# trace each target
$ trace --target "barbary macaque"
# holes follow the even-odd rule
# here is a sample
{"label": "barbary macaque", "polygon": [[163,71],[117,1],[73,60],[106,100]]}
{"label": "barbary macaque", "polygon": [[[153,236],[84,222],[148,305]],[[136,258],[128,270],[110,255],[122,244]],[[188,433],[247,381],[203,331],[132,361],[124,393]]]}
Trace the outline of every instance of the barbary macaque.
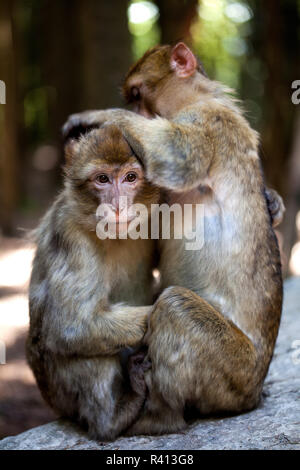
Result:
{"label": "barbary macaque", "polygon": [[[160,240],[160,270],[163,290],[152,310],[145,340],[153,368],[144,373],[149,393],[139,418],[129,430],[127,434],[150,434],[176,431],[185,427],[185,409],[192,406],[204,414],[219,412],[239,412],[252,409],[259,403],[263,384],[272,357],[280,320],[282,304],[282,282],[280,256],[266,199],[274,200],[274,193],[266,193],[258,150],[258,135],[250,126],[236,103],[222,84],[210,80],[204,73],[190,49],[182,42],[173,47],[160,45],[147,52],[130,70],[124,85],[124,93],[128,102],[133,102],[136,113],[120,109],[87,112],[70,117],[64,128],[66,137],[78,126],[95,126],[111,122],[118,126],[134,151],[144,164],[147,178],[165,190],[166,202],[204,204],[204,247],[197,251],[185,251],[185,239]],[[280,198],[274,219],[280,220],[283,207]]]}
{"label": "barbary macaque", "polygon": [[[102,129],[92,130],[77,141],[71,140],[65,149],[66,159],[64,188],[42,221],[37,231],[37,250],[34,261],[30,287],[30,330],[27,342],[27,357],[44,398],[60,415],[75,419],[87,425],[90,435],[100,439],[112,439],[123,431],[136,419],[145,399],[146,389],[143,372],[146,362],[140,364],[135,355],[128,363],[128,371],[124,360],[132,348],[139,346],[146,331],[148,313],[154,301],[153,280],[152,272],[155,260],[155,241],[150,239],[99,239],[96,234],[97,216],[97,206],[105,203],[115,214],[115,224],[124,230],[133,216],[129,209],[136,203],[142,203],[147,207],[158,202],[159,189],[145,180],[142,166],[117,128],[110,126]],[[127,219],[118,203],[122,196],[127,198],[128,213]]]}

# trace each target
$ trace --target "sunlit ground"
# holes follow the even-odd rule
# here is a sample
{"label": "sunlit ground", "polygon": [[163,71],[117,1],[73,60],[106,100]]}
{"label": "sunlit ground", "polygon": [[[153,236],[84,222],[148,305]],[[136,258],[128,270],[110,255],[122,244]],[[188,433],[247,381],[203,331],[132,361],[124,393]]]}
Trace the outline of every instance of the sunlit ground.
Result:
{"label": "sunlit ground", "polygon": [[[300,241],[298,241],[293,247],[292,249],[290,262],[289,267],[292,274],[295,275],[300,276]],[[298,240],[300,237],[300,211],[299,211],[296,218],[296,226],[298,234]]]}
{"label": "sunlit ground", "polygon": [[[26,241],[14,239],[6,239],[0,238],[0,339],[2,347],[0,353],[0,362],[7,362],[0,365],[0,438],[9,435],[15,434],[32,427],[53,420],[53,415],[43,402],[37,389],[33,375],[26,363],[25,356],[25,340],[29,323],[28,306],[28,298],[27,294],[31,267],[34,251],[34,247]],[[6,350],[4,358],[3,342]]]}
{"label": "sunlit ground", "polygon": [[28,288],[31,265],[34,253],[34,247],[26,242],[14,239],[1,239],[0,254],[0,328],[1,340],[5,341],[7,347],[10,347],[15,341],[19,334],[25,331],[29,323],[28,304],[27,294]]}

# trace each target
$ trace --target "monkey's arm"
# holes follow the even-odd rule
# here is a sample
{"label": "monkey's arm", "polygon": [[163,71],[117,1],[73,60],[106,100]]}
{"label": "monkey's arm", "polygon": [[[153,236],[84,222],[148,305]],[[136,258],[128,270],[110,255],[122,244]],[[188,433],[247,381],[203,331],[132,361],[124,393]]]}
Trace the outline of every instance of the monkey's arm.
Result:
{"label": "monkey's arm", "polygon": [[76,311],[71,315],[61,321],[57,321],[53,324],[51,332],[47,337],[46,342],[47,347],[54,352],[66,355],[92,356],[99,355],[113,355],[117,353],[125,347],[135,347],[140,344],[146,331],[148,317],[151,307],[146,306],[140,307],[134,307],[119,305],[113,305],[110,309],[98,311],[91,315],[87,312]]}
{"label": "monkey's arm", "polygon": [[[216,132],[220,132],[222,138],[222,129],[215,114],[210,115],[212,127],[206,126],[205,130],[200,126],[199,111],[181,115],[181,123],[172,122],[162,118],[148,119],[129,111],[120,109],[108,109],[110,110],[90,111],[71,115],[63,128],[64,139],[83,133],[93,127],[100,126],[106,122],[111,121],[120,126],[125,136],[135,152],[145,163],[147,178],[166,189],[185,190],[198,185],[200,180],[204,177],[213,159],[215,151],[213,143],[216,139]],[[279,225],[282,221],[285,210],[283,200],[275,190],[266,187],[266,198],[272,221],[273,227]],[[196,124],[192,123],[193,119]]]}
{"label": "monkey's arm", "polygon": [[206,175],[214,154],[211,136],[199,124],[194,125],[190,117],[182,123],[178,122],[173,122],[163,118],[157,117],[153,119],[149,119],[126,110],[118,109],[111,109],[102,111],[88,111],[70,116],[63,128],[63,133],[66,139],[75,136],[78,131],[82,133],[84,129],[89,129],[96,125],[100,126],[107,122],[116,124],[121,128],[124,135],[136,154],[145,164],[147,178],[157,185],[167,189],[184,190],[197,186]]}
{"label": "monkey's arm", "polygon": [[[116,353],[124,347],[137,345],[141,342],[147,328],[148,315],[151,310],[151,306],[130,306],[122,304],[109,304],[106,284],[100,279],[97,263],[91,264],[93,256],[83,238],[76,248],[71,248],[71,242],[61,237],[61,244],[56,246],[52,252],[49,248],[51,244],[51,237],[47,235],[48,226],[45,222],[45,228],[42,233],[42,237],[34,262],[30,287],[30,309],[31,323],[37,331],[37,336],[42,337],[47,350],[64,355],[72,355],[76,354],[82,356],[111,355]],[[71,262],[74,252],[76,253],[76,270]],[[66,257],[63,246],[69,246],[69,253]]]}

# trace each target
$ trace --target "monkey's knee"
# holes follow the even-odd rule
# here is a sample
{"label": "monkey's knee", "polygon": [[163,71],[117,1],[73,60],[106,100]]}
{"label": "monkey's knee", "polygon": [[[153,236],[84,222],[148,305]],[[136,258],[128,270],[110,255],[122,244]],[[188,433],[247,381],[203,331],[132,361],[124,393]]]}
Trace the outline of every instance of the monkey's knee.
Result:
{"label": "monkey's knee", "polygon": [[165,288],[161,294],[158,298],[156,302],[156,304],[158,304],[162,302],[171,302],[190,297],[190,295],[194,295],[197,296],[191,290],[184,287],[178,286],[170,286],[166,288]]}
{"label": "monkey's knee", "polygon": [[[187,401],[193,403],[201,412],[206,413],[217,411],[239,411],[252,408],[257,404],[257,390],[255,370],[256,364],[256,352],[250,340],[239,330],[203,299],[188,289],[177,287],[172,287],[165,290],[159,298],[150,319],[149,352],[152,363],[153,384],[163,398],[173,410],[181,410]],[[182,386],[178,386],[179,380]]]}
{"label": "monkey's knee", "polygon": [[174,322],[184,322],[184,318],[189,310],[191,300],[196,301],[200,298],[197,295],[188,289],[177,286],[170,286],[164,290],[157,300],[155,304],[149,320],[149,327],[151,332],[156,326],[160,329],[164,327],[167,324],[174,325]]}

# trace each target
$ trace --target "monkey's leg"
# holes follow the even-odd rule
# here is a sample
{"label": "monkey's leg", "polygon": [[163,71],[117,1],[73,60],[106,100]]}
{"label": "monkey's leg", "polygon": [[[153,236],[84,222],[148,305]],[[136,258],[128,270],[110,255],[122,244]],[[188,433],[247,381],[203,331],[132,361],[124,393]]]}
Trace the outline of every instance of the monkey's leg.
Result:
{"label": "monkey's leg", "polygon": [[135,369],[131,383],[122,369],[119,356],[111,357],[84,358],[67,361],[56,371],[52,381],[52,404],[58,412],[73,419],[76,419],[87,427],[90,437],[101,440],[112,440],[125,430],[136,420],[145,400],[146,394],[146,386],[144,380],[144,371]]}
{"label": "monkey's leg", "polygon": [[175,433],[186,428],[187,424],[184,419],[182,409],[172,409],[159,392],[157,388],[152,383],[152,374],[149,370],[145,375],[145,379],[148,389],[148,396],[145,402],[145,404],[139,418],[126,432],[126,436],[131,436],[143,434],[149,434],[151,435],[167,433]]}
{"label": "monkey's leg", "polygon": [[[149,398],[145,403],[146,409],[143,410],[143,415],[150,415],[155,418],[151,420],[151,433],[156,434],[161,434],[161,413],[163,409],[163,417],[164,429],[167,425],[169,432],[173,431],[174,432],[178,431],[184,428],[186,424],[182,417],[179,413],[177,414],[172,410],[155,389],[153,389],[151,381],[151,363],[142,351],[139,358],[139,352],[130,358],[134,364],[134,366],[129,366],[129,375],[133,388],[139,387],[139,375],[142,379],[146,391],[146,383],[148,388]],[[127,430],[126,435],[132,435],[145,433],[145,423],[143,420],[139,420]],[[143,372],[143,376],[141,377],[141,369]]]}
{"label": "monkey's leg", "polygon": [[139,434],[149,434],[169,432],[183,428],[185,423],[183,418],[185,405],[187,404],[197,407],[201,413],[227,411],[236,412],[252,408],[257,404],[260,394],[263,376],[257,361],[257,353],[250,339],[230,321],[225,318],[205,301],[193,292],[181,287],[170,287],[163,292],[157,301],[150,318],[149,333],[147,339],[152,366],[152,371],[147,372],[146,382],[150,390],[144,409],[139,419],[129,430],[130,435]]}

